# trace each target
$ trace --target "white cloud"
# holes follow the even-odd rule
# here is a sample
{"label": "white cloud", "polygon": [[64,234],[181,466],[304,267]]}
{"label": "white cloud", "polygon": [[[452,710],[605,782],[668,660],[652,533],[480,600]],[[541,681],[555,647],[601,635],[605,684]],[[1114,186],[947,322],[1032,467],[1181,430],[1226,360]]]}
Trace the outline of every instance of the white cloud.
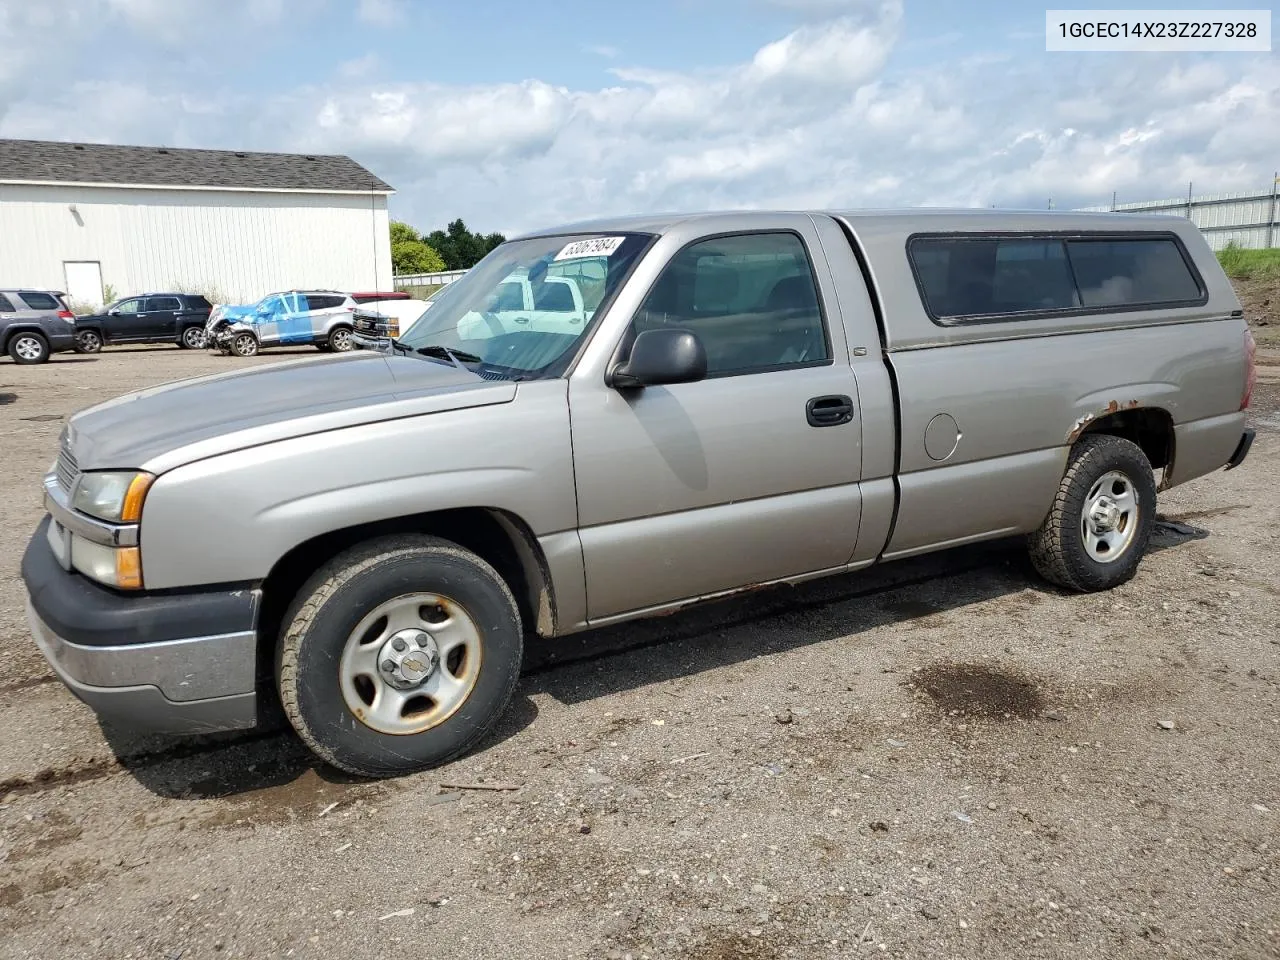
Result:
{"label": "white cloud", "polygon": [[614,46],[602,44],[589,44],[582,48],[585,52],[608,59],[616,59],[620,54],[620,50]]}
{"label": "white cloud", "polygon": [[390,27],[396,25],[404,20],[408,11],[403,0],[359,0],[356,15],[360,21],[379,27]]}
{"label": "white cloud", "polygon": [[[14,78],[0,59],[0,135],[349,153],[397,187],[395,214],[428,229],[461,215],[475,228],[508,232],[600,214],[681,209],[937,204],[1065,206],[1124,199],[1177,195],[1190,179],[1207,193],[1266,185],[1280,148],[1280,64],[1273,58],[1148,55],[1125,57],[935,58],[914,70],[885,72],[902,27],[899,3],[823,4],[824,19],[804,19],[798,28],[727,67],[678,71],[619,67],[606,87],[573,89],[539,80],[468,85],[381,82],[367,57],[341,64],[331,83],[251,96],[189,92],[164,86],[86,81],[58,88]],[[64,3],[67,30],[86,32],[81,4]],[[29,31],[41,13],[0,1],[0,11],[19,10]],[[15,20],[0,16],[0,50],[24,47],[4,42]],[[131,0],[131,16],[142,18],[148,0]]]}

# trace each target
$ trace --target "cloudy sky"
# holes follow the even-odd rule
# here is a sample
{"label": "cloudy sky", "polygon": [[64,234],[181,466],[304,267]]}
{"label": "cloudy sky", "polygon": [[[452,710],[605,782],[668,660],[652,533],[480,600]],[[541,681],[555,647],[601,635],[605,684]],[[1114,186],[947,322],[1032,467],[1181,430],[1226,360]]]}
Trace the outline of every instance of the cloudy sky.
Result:
{"label": "cloudy sky", "polygon": [[1280,161],[1280,55],[1268,54],[1045,53],[1044,5],[1015,0],[685,0],[516,2],[499,0],[0,0],[0,136],[178,146],[347,153],[393,184],[392,214],[428,230],[460,215],[475,229],[515,231],[595,214],[759,206],[978,205],[1060,207],[1177,195],[1265,187]]}

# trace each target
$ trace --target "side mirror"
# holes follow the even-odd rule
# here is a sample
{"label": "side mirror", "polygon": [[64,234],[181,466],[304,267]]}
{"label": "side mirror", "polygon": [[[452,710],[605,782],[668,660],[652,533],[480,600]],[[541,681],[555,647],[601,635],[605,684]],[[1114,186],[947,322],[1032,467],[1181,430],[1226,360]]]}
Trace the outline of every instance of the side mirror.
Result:
{"label": "side mirror", "polygon": [[607,380],[610,387],[621,388],[692,382],[704,379],[707,373],[707,359],[704,345],[695,333],[673,328],[660,328],[641,332],[635,339],[628,359],[614,367]]}

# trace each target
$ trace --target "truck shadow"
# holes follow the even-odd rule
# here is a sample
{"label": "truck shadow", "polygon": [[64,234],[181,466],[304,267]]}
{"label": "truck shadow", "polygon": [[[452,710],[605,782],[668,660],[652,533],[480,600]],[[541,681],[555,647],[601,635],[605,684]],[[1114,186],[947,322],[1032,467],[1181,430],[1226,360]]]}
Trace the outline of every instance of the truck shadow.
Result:
{"label": "truck shadow", "polygon": [[[697,605],[671,615],[552,640],[530,639],[526,645],[524,676],[511,707],[481,748],[485,750],[520,733],[538,718],[535,696],[544,695],[570,705],[746,662],[755,658],[862,633],[878,626],[934,618],[975,604],[1018,594],[1070,595],[1038,579],[1020,542],[1003,541],[960,548],[791,587],[763,589],[718,602]],[[271,811],[305,797],[341,801],[346,789],[358,796],[379,786],[336,770],[315,758],[279,720],[267,729],[194,738],[143,738],[104,725],[103,733],[122,766],[142,785],[159,796],[186,799],[237,797]],[[1149,550],[1157,552],[1209,536],[1207,531],[1189,524],[1160,521]]]}

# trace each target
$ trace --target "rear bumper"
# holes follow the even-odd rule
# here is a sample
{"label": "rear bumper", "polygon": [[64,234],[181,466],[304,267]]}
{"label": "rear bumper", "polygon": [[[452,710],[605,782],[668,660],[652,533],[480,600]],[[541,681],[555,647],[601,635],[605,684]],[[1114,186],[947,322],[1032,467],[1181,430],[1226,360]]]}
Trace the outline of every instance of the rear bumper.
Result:
{"label": "rear bumper", "polygon": [[1230,470],[1240,465],[1246,459],[1256,435],[1256,431],[1250,427],[1244,430],[1235,451],[1227,463],[1225,469]]}
{"label": "rear bumper", "polygon": [[76,343],[76,328],[68,327],[65,331],[44,329],[44,333],[49,344],[51,352],[67,352],[75,349]]}
{"label": "rear bumper", "polygon": [[66,571],[57,562],[45,539],[46,517],[34,535],[23,558],[22,573],[27,590],[26,614],[36,644],[66,687],[104,719],[137,729],[170,733],[197,733],[254,727],[257,721],[257,594],[252,589],[130,596],[97,586],[79,574]]}

